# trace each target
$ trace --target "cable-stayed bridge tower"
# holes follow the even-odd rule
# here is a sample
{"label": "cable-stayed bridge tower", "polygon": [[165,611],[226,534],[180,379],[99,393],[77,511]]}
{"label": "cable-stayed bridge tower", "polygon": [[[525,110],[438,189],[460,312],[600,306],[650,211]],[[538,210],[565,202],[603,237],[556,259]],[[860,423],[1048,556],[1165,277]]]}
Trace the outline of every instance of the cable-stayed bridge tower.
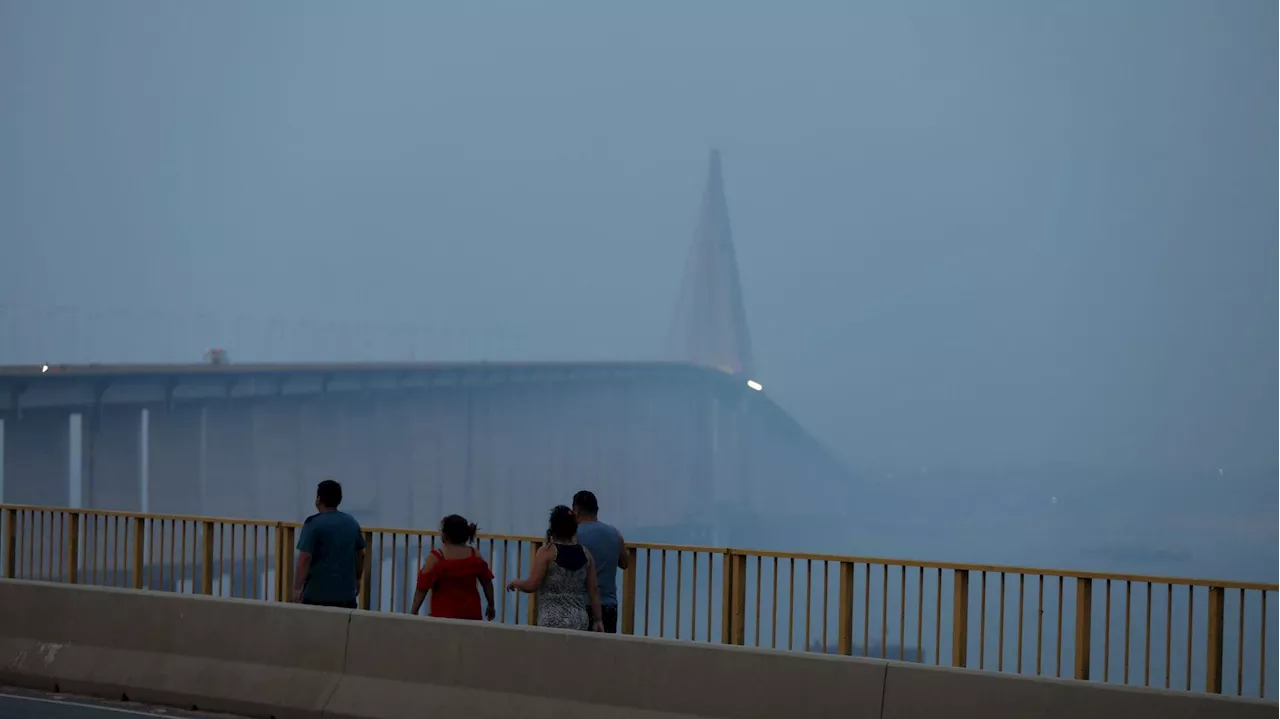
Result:
{"label": "cable-stayed bridge tower", "polygon": [[755,376],[755,368],[726,199],[720,153],[712,150],[693,241],[670,335],[668,351],[672,358],[719,369],[751,378]]}

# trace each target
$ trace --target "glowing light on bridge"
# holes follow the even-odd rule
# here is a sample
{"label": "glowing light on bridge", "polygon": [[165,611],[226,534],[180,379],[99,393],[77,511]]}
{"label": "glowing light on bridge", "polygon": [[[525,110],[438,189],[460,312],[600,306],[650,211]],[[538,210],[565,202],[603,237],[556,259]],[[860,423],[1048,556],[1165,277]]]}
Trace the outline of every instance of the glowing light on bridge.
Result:
{"label": "glowing light on bridge", "polygon": [[762,391],[763,387],[760,383],[754,380],[747,380],[747,386],[751,389],[757,391]]}
{"label": "glowing light on bridge", "polygon": [[42,373],[46,373],[48,371],[49,367],[47,364],[43,364],[41,370]]}

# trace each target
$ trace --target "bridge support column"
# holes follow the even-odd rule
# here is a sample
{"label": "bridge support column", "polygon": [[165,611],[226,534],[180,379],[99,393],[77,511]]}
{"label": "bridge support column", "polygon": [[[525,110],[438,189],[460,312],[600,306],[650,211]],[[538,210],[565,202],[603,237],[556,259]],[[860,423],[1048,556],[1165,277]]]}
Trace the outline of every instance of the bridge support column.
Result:
{"label": "bridge support column", "polygon": [[141,451],[142,414],[137,407],[107,406],[86,411],[82,425],[82,440],[85,446],[87,475],[84,486],[83,507],[125,511],[141,510],[141,485],[143,459]]}
{"label": "bridge support column", "polygon": [[170,407],[159,405],[150,407],[148,433],[149,446],[148,487],[148,505],[151,512],[177,514],[201,514],[204,510],[201,504],[202,477],[205,473],[202,434],[202,407],[191,404],[181,404]]}
{"label": "bridge support column", "polygon": [[436,447],[437,438],[431,428],[431,410],[425,400],[426,390],[418,390],[406,400],[409,406],[408,433],[409,484],[410,526],[415,529],[435,528],[443,515],[440,498],[442,487],[436,465],[438,454]]}
{"label": "bridge support column", "polygon": [[300,475],[302,403],[292,398],[284,397],[262,401],[253,408],[253,444],[254,494],[258,516],[274,519],[295,519],[310,514],[311,503],[301,488],[305,483]]}
{"label": "bridge support column", "polygon": [[[298,460],[297,477],[294,483],[296,510],[287,515],[300,519],[312,513],[311,505],[315,497],[316,484],[324,479],[335,478],[344,485],[344,511],[355,514],[360,521],[367,523],[367,518],[362,516],[356,506],[361,500],[351,495],[349,482],[342,472],[343,468],[340,464],[341,444],[340,405],[330,394],[300,399],[298,426]],[[371,550],[368,557],[374,557]]]}
{"label": "bridge support column", "polygon": [[213,516],[240,516],[259,517],[254,480],[254,421],[252,405],[247,402],[216,403],[207,406],[205,432],[206,443],[205,460],[207,474],[202,500],[202,513]]}
{"label": "bridge support column", "polygon": [[24,410],[20,417],[12,414],[5,418],[4,467],[4,501],[9,503],[48,506],[66,506],[70,499],[70,416],[65,410],[49,409]]}
{"label": "bridge support column", "polygon": [[412,527],[413,494],[410,478],[414,468],[410,465],[411,445],[409,429],[410,418],[408,402],[399,398],[382,398],[373,400],[373,452],[370,482],[367,486],[372,492],[372,499],[378,509],[377,518],[381,526]]}

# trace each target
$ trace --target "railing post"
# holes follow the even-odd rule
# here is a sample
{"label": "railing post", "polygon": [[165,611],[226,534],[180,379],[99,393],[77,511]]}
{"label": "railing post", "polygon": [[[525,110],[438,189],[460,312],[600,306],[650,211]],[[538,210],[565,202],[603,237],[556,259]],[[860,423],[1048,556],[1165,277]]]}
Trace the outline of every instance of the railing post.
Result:
{"label": "railing post", "polygon": [[67,512],[67,583],[72,584],[80,584],[80,512]]}
{"label": "railing post", "polygon": [[292,598],[292,539],[293,535],[292,528],[279,522],[276,526],[276,555],[275,559],[276,577],[276,602],[290,602]]}
{"label": "railing post", "polygon": [[732,581],[732,560],[730,550],[725,549],[722,554],[722,595],[720,611],[721,625],[721,643],[727,644],[731,642],[732,630],[732,596],[733,592]]}
{"label": "railing post", "polygon": [[293,588],[296,582],[296,528],[290,525],[284,525],[283,561],[284,594],[286,602],[292,601]]}
{"label": "railing post", "polygon": [[1090,673],[1091,641],[1092,578],[1076,577],[1076,585],[1075,634],[1074,661],[1074,678],[1078,680],[1088,680]]}
{"label": "railing post", "polygon": [[5,509],[5,518],[4,559],[4,577],[11,579],[16,577],[16,543],[17,535],[16,531],[17,515],[17,509]]}
{"label": "railing post", "polygon": [[[359,608],[363,610],[371,610],[371,583],[373,559],[372,555],[373,541],[373,533],[365,530],[364,535],[366,550],[366,558],[360,583],[359,598]],[[379,571],[381,571],[381,557],[378,556]],[[292,548],[292,528],[290,534],[290,545]]]}
{"label": "railing post", "polygon": [[732,619],[731,625],[732,637],[732,643],[738,645],[745,645],[746,605],[746,590],[747,558],[745,554],[733,553],[733,572]]}
{"label": "railing post", "polygon": [[214,523],[210,521],[203,522],[202,541],[201,583],[200,592],[206,595],[212,595],[214,551]]}
{"label": "railing post", "polygon": [[139,516],[134,518],[133,524],[134,530],[133,557],[133,586],[135,590],[142,590],[145,585],[145,539],[146,517]]}
{"label": "railing post", "polygon": [[[538,604],[537,601],[537,593],[535,592],[528,595],[526,624],[529,626],[537,626],[537,621]],[[536,555],[541,546],[540,542],[530,542],[530,561],[529,565],[531,569],[535,560],[536,562]],[[588,612],[590,615],[590,607],[588,607]]]}
{"label": "railing post", "polygon": [[1206,660],[1206,693],[1221,693],[1223,673],[1222,661],[1223,655],[1224,590],[1224,588],[1219,586],[1209,586],[1208,626],[1207,631]]}
{"label": "railing post", "polygon": [[838,648],[839,654],[847,656],[852,655],[853,649],[853,605],[855,566],[852,562],[841,562],[839,580]]}
{"label": "railing post", "polygon": [[722,571],[721,643],[742,645],[745,640],[746,556],[738,553],[731,549],[725,549],[723,554]]}
{"label": "railing post", "polygon": [[627,547],[628,563],[628,568],[624,570],[622,590],[623,594],[620,621],[621,625],[620,630],[623,635],[633,635],[635,623],[635,606],[637,586],[637,568],[638,554],[635,547]]}
{"label": "railing post", "polygon": [[274,559],[274,596],[276,602],[287,602],[291,598],[287,596],[284,581],[283,559],[284,555],[283,548],[286,542],[285,526],[278,522],[275,526],[275,545],[276,549]]}
{"label": "railing post", "polygon": [[968,607],[969,579],[969,571],[957,569],[954,572],[952,646],[952,666],[959,667],[967,667]]}
{"label": "railing post", "polygon": [[282,540],[279,553],[281,565],[282,597],[281,602],[292,602],[295,579],[296,560],[295,551],[295,528],[288,525],[282,525]]}

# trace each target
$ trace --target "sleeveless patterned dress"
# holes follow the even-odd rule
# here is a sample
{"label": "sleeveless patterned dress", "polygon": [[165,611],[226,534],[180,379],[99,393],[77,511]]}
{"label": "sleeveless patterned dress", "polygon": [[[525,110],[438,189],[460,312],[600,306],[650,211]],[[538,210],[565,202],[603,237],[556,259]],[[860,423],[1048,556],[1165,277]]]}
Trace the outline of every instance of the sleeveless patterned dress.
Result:
{"label": "sleeveless patterned dress", "polygon": [[587,606],[587,578],[588,566],[585,553],[580,545],[554,544],[558,555],[548,567],[542,584],[537,593],[537,624],[544,627],[579,630],[589,630],[589,614]]}

